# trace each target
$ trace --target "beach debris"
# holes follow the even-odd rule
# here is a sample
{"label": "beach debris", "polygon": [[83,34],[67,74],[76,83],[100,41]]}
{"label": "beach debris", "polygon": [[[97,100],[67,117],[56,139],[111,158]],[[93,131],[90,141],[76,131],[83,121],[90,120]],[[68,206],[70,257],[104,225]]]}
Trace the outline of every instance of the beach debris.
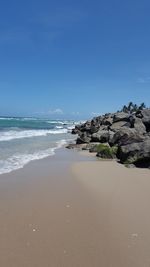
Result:
{"label": "beach debris", "polygon": [[34,232],[37,230],[35,229],[31,230]]}

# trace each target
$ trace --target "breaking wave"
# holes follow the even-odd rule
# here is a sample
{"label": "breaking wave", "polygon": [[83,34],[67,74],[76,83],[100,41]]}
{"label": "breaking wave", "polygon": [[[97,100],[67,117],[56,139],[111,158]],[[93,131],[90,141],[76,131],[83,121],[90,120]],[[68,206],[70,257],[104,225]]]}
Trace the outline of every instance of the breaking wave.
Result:
{"label": "breaking wave", "polygon": [[0,174],[10,173],[12,171],[22,168],[27,164],[32,161],[42,159],[55,154],[55,150],[62,147],[62,146],[66,144],[66,141],[64,140],[60,140],[60,141],[56,143],[56,146],[52,148],[48,148],[48,149],[35,152],[32,154],[23,154],[17,153],[13,155],[5,160],[0,160]]}
{"label": "breaking wave", "polygon": [[4,131],[0,133],[0,141],[9,141],[15,139],[29,138],[33,137],[46,136],[50,134],[64,134],[68,132],[68,131],[69,130],[65,129],[60,128],[62,129],[58,129],[44,130],[45,129],[41,130],[28,130],[18,131],[12,130],[8,131]]}

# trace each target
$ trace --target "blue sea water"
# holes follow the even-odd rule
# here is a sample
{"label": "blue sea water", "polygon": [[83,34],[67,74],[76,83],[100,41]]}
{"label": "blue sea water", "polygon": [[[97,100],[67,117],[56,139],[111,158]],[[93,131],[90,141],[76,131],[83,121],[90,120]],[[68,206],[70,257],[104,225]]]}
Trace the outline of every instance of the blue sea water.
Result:
{"label": "blue sea water", "polygon": [[55,154],[55,150],[71,140],[75,139],[70,132],[76,123],[74,121],[54,120],[34,118],[14,118],[12,117],[8,118],[4,117],[0,117],[0,174],[7,173],[17,169],[22,168],[31,161],[41,159]]}

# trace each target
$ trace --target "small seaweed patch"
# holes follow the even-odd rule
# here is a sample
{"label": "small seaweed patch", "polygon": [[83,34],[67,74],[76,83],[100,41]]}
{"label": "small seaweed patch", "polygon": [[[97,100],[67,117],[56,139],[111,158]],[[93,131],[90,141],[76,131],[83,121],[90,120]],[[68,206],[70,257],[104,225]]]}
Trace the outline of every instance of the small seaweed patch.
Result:
{"label": "small seaweed patch", "polygon": [[108,145],[100,144],[98,145],[97,146],[97,157],[105,158],[110,159],[116,158],[116,156],[118,148],[116,146],[110,147]]}
{"label": "small seaweed patch", "polygon": [[148,158],[141,158],[134,157],[127,159],[124,163],[124,164],[130,166],[128,165],[133,165],[140,168],[150,168],[150,159]]}

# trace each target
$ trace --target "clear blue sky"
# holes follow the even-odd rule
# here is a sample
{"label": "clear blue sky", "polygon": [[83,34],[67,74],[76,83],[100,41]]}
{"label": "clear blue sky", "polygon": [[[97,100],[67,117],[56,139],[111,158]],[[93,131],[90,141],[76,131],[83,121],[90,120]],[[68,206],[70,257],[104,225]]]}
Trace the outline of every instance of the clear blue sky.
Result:
{"label": "clear blue sky", "polygon": [[123,104],[127,104],[130,100],[138,104],[143,101],[150,107],[150,0],[128,0],[124,1],[116,0],[57,0],[53,1],[47,0],[6,0],[1,2],[0,13],[0,115],[33,116],[44,116],[64,118],[74,117],[79,118],[86,118],[90,117],[95,113],[101,113],[109,111],[114,111],[120,108]]}

